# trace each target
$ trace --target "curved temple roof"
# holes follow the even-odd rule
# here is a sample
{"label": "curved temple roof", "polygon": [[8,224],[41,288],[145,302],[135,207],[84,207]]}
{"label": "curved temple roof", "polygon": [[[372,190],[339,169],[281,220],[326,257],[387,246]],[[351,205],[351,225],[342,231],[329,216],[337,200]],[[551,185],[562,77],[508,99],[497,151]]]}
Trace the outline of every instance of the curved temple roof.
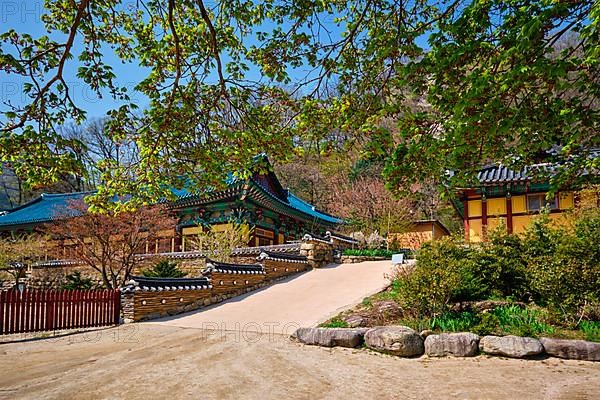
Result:
{"label": "curved temple roof", "polygon": [[[299,198],[288,190],[283,190],[274,172],[262,175],[256,174],[246,182],[262,200],[272,205],[283,212],[301,216],[308,220],[315,220],[330,226],[343,224],[343,220],[318,210],[312,205]],[[70,201],[82,200],[86,196],[94,192],[78,192],[63,194],[43,194],[39,197],[10,211],[4,215],[0,215],[0,230],[7,230],[25,226],[29,226],[52,221],[62,212],[67,209]],[[245,191],[243,182],[233,181],[229,183],[229,188],[211,195],[207,198],[184,189],[180,190],[173,189],[173,193],[178,197],[173,206],[178,208],[209,202],[217,201],[240,195],[240,191]]]}
{"label": "curved temple roof", "polygon": [[0,227],[6,227],[37,224],[51,221],[68,209],[69,202],[82,200],[86,196],[94,192],[75,192],[77,193],[55,194],[50,194],[44,193],[39,197],[11,210],[7,213],[0,216]]}

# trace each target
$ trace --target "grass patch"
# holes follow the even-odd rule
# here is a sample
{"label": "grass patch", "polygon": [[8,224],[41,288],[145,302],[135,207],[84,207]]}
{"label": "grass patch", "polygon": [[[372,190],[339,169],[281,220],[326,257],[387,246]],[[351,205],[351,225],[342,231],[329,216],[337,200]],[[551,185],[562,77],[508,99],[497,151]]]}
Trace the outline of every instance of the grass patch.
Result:
{"label": "grass patch", "polygon": [[579,325],[579,330],[585,335],[585,340],[597,342],[600,342],[600,321],[582,321]]}
{"label": "grass patch", "polygon": [[458,332],[467,331],[479,322],[477,316],[470,312],[462,312],[460,313],[445,313],[438,317],[434,317],[430,319],[430,329],[445,332]]}
{"label": "grass patch", "polygon": [[335,317],[330,320],[320,325],[320,327],[325,328],[349,328],[348,323],[347,323],[338,317]]}
{"label": "grass patch", "polygon": [[347,249],[343,251],[343,255],[350,256],[359,256],[378,257],[382,257],[391,258],[395,252],[390,250],[382,249]]}
{"label": "grass patch", "polygon": [[492,312],[498,319],[499,324],[502,333],[520,336],[528,336],[537,337],[543,335],[549,335],[554,332],[554,328],[545,321],[547,314],[540,309],[530,308],[521,308],[515,305],[511,306],[499,307]]}

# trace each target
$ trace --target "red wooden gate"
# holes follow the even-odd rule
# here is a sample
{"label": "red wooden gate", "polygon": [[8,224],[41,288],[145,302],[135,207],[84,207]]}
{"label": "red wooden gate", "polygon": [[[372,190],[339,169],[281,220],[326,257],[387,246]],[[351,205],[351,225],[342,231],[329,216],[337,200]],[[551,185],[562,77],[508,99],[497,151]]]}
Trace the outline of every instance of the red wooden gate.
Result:
{"label": "red wooden gate", "polygon": [[120,311],[120,290],[45,290],[25,289],[21,292],[15,289],[0,292],[0,334],[6,334],[45,331],[114,325],[119,323]]}

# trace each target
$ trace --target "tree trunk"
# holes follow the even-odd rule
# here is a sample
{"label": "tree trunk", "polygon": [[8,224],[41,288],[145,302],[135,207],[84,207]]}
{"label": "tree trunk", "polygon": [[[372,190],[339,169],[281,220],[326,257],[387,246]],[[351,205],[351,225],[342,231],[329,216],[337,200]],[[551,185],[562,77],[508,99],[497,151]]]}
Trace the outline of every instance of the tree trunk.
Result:
{"label": "tree trunk", "polygon": [[103,283],[107,289],[113,289],[113,286],[110,281],[107,274],[107,269],[104,265],[102,268],[102,277]]}

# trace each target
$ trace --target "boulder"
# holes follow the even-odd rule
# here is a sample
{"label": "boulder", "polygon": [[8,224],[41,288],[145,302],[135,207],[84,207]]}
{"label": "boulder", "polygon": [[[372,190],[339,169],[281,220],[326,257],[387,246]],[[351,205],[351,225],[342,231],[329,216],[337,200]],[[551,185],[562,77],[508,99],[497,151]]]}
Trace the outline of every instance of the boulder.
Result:
{"label": "boulder", "polygon": [[297,340],[302,343],[310,345],[317,345],[327,347],[332,347],[336,346],[343,347],[348,347],[352,348],[360,346],[363,342],[363,336],[368,329],[364,328],[360,329],[336,328],[299,328],[292,334],[292,338]]}
{"label": "boulder", "polygon": [[401,326],[387,326],[383,327],[378,327],[370,329],[365,333],[364,339],[367,346],[375,350],[398,356],[407,357],[419,356],[423,354],[424,350],[423,340],[419,334],[409,327]]}
{"label": "boulder", "polygon": [[402,315],[402,310],[398,304],[394,301],[390,300],[384,301],[377,301],[373,302],[373,312],[377,314],[382,318],[393,318]]}
{"label": "boulder", "polygon": [[430,330],[425,330],[421,331],[420,335],[424,340],[429,336],[434,334],[434,331]]}
{"label": "boulder", "polygon": [[567,340],[561,339],[541,338],[540,340],[546,353],[551,356],[568,359],[573,359],[589,361],[600,361],[600,343],[584,341],[585,340]]}
{"label": "boulder", "polygon": [[346,322],[350,328],[363,327],[368,326],[369,324],[369,318],[363,315],[359,314],[352,314],[344,318],[344,322]]}
{"label": "boulder", "polygon": [[437,357],[445,356],[468,357],[475,356],[478,351],[479,336],[475,334],[466,332],[468,333],[445,333],[437,335],[430,335],[425,338],[425,352],[428,356]]}
{"label": "boulder", "polygon": [[542,344],[538,339],[527,337],[510,336],[486,336],[481,339],[479,345],[480,350],[488,354],[517,358],[521,358],[541,354],[544,350]]}

